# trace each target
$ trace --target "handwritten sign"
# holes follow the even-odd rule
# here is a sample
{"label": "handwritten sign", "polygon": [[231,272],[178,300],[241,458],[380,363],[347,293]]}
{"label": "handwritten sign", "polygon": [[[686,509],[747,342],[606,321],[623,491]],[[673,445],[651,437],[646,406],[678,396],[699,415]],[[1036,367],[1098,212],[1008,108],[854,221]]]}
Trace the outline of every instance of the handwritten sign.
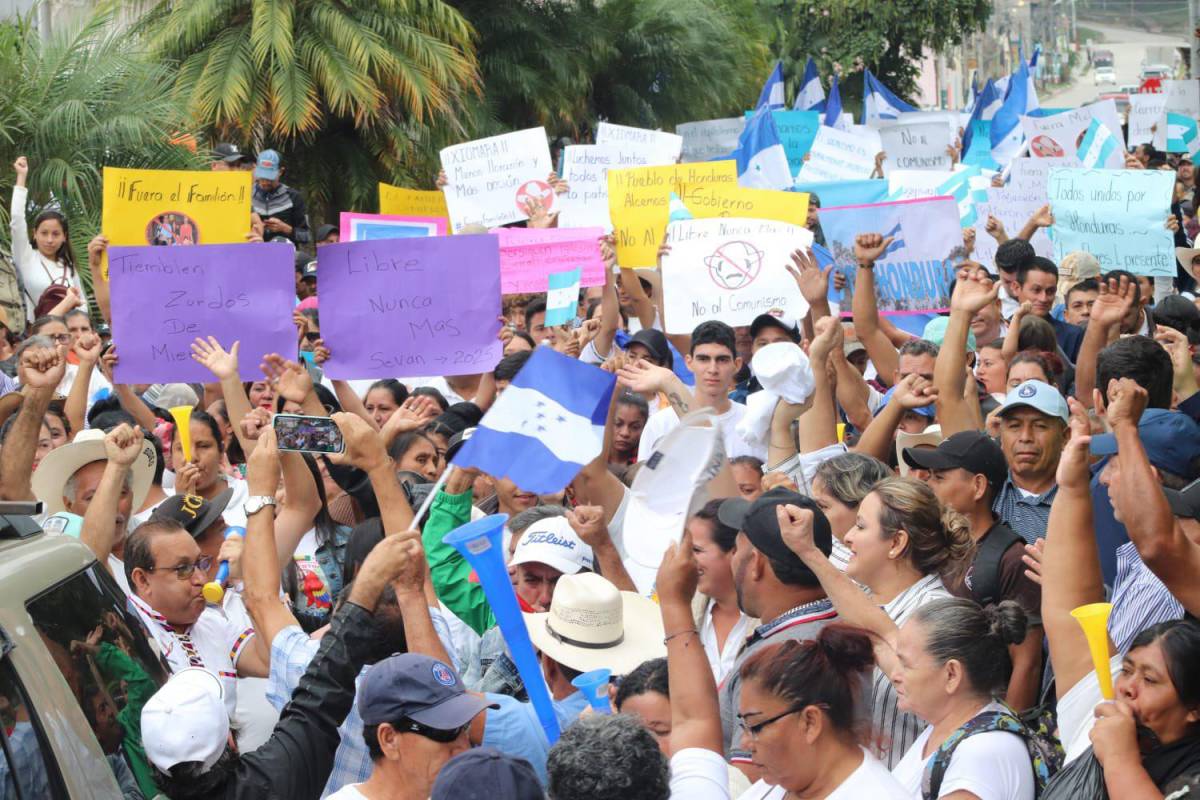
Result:
{"label": "handwritten sign", "polygon": [[843,308],[852,304],[857,261],[853,253],[854,238],[859,234],[875,232],[894,238],[893,242],[874,266],[879,311],[904,314],[943,310],[949,305],[949,286],[954,277],[955,265],[965,257],[957,203],[952,197],[936,197],[868,205],[824,208],[818,212],[827,247],[833,255],[837,268],[848,278]]}
{"label": "handwritten sign", "polygon": [[[986,192],[987,202],[976,204],[977,219],[975,224],[976,242],[972,258],[985,266],[995,274],[994,261],[998,244],[995,238],[986,231],[988,216],[993,216],[1001,222],[1009,236],[1016,236],[1032,215],[1048,202],[1045,183],[1037,184],[1027,190],[1011,181],[1008,186],[1001,188],[989,187]],[[1039,227],[1030,242],[1037,255],[1053,259],[1054,249],[1045,229]]]}
{"label": "handwritten sign", "polygon": [[293,248],[279,243],[242,243],[186,247],[116,246],[109,248],[113,338],[121,357],[114,371],[117,382],[128,383],[209,382],[212,373],[192,359],[190,346],[196,337],[216,336],[226,348],[240,340],[239,374],[243,380],[262,379],[257,365],[270,352],[294,358],[296,351],[296,333],[289,316],[295,297]]}
{"label": "handwritten sign", "polygon": [[676,131],[682,138],[681,158],[684,163],[702,162],[718,158],[728,157],[736,148],[745,124],[744,118],[730,118],[688,122],[676,126]]}
{"label": "handwritten sign", "polygon": [[[817,111],[787,110],[779,109],[771,112],[780,140],[783,145],[788,159],[790,172],[793,176],[798,173],[804,162],[804,157],[811,149],[818,131],[822,124],[823,114]],[[746,121],[753,116],[754,111],[746,111],[745,116]]]}
{"label": "handwritten sign", "polygon": [[718,319],[732,326],[748,325],[759,315],[778,308],[799,319],[808,309],[786,267],[794,250],[812,246],[812,233],[798,226],[764,220],[731,218],[686,220],[669,224],[667,236],[672,249],[662,260],[664,323],[667,333],[689,335],[701,321]]}
{"label": "handwritten sign", "polygon": [[609,169],[648,165],[646,157],[615,145],[569,145],[564,148],[562,175],[570,187],[568,192],[560,196],[559,228],[600,226],[606,231],[613,230],[609,211],[607,174]]}
{"label": "handwritten sign", "polygon": [[719,161],[696,164],[643,167],[608,171],[609,208],[616,240],[618,262],[622,267],[647,268],[655,266],[658,248],[661,243],[669,217],[669,197],[671,192],[679,193],[684,185],[736,185],[737,177],[735,161]]}
{"label": "handwritten sign", "polygon": [[623,150],[637,152],[646,157],[648,163],[655,165],[667,165],[677,163],[681,155],[683,142],[682,135],[621,125],[600,121],[596,135],[596,145],[615,145]]}
{"label": "handwritten sign", "polygon": [[868,129],[861,133],[847,132],[823,125],[817,133],[810,151],[810,157],[800,170],[797,180],[805,182],[850,180],[869,178],[874,169],[874,158],[883,149],[878,132]]}
{"label": "handwritten sign", "polygon": [[604,264],[599,247],[599,238],[605,233],[601,227],[592,228],[540,229],[503,228],[492,231],[499,239],[500,253],[501,293],[506,294],[547,292],[547,278],[551,274],[580,268],[583,286],[599,286],[605,283]]}
{"label": "handwritten sign", "polygon": [[387,215],[404,215],[424,217],[440,217],[448,219],[449,215],[445,194],[440,190],[420,190],[398,187],[380,182],[379,187],[379,213]]}
{"label": "handwritten sign", "polygon": [[469,223],[490,227],[527,219],[526,204],[529,199],[539,199],[549,213],[557,210],[555,192],[546,180],[552,169],[544,128],[533,128],[447,147],[440,152],[442,167],[447,176],[448,183],[444,190],[452,229],[456,233]]}
{"label": "handwritten sign", "polygon": [[350,212],[341,212],[339,220],[340,226],[340,241],[356,241],[376,239],[435,236],[446,235],[447,219],[440,217],[424,217],[376,214],[362,214]]}
{"label": "handwritten sign", "polygon": [[1200,117],[1200,82],[1193,78],[1186,80],[1162,80],[1162,90],[1167,99],[1165,110],[1183,114],[1193,119]]}
{"label": "handwritten sign", "polygon": [[953,165],[951,156],[947,152],[953,141],[951,129],[942,121],[884,125],[878,129],[882,148],[886,155],[883,166],[886,177],[894,170],[950,170]]}
{"label": "handwritten sign", "polygon": [[1077,156],[1073,155],[1069,158],[1041,158],[1025,157],[1013,159],[1011,163],[1009,179],[1007,186],[1028,197],[1032,201],[1040,198],[1040,206],[1048,202],[1047,188],[1050,171],[1056,168],[1078,166]]}
{"label": "handwritten sign", "polygon": [[[103,171],[102,230],[112,245],[178,245],[244,243],[250,228],[252,183],[248,171],[229,172],[146,170],[105,167]],[[107,275],[106,267],[102,267],[102,275]]]}
{"label": "handwritten sign", "polygon": [[809,198],[806,193],[744,188],[736,185],[720,184],[683,184],[678,195],[695,218],[731,217],[778,221],[802,226],[806,224]]}
{"label": "handwritten sign", "polygon": [[1049,199],[1055,219],[1051,234],[1057,261],[1070,252],[1085,250],[1095,256],[1103,271],[1121,269],[1139,275],[1173,277],[1176,273],[1173,233],[1165,228],[1175,181],[1174,172],[1155,170],[1106,170],[1056,169],[1051,171],[1048,188]]}
{"label": "handwritten sign", "polygon": [[474,374],[492,370],[502,354],[498,339],[500,307],[500,261],[498,239],[492,235],[371,240],[324,245],[318,263],[322,335],[332,354],[323,369],[332,379],[375,379],[391,377]]}
{"label": "handwritten sign", "polygon": [[1166,127],[1167,95],[1159,93],[1139,93],[1129,95],[1128,130],[1127,146],[1131,151],[1137,144],[1150,143],[1160,149],[1165,148],[1166,136]]}
{"label": "handwritten sign", "polygon": [[942,186],[955,177],[956,173],[950,170],[929,170],[893,169],[886,179],[889,189],[888,200],[898,200],[937,196],[949,194],[940,190]]}
{"label": "handwritten sign", "polygon": [[[1021,122],[1025,135],[1029,140],[1030,155],[1039,158],[1066,158],[1075,165],[1079,165],[1077,153],[1081,141],[1092,120],[1096,119],[1107,127],[1118,140],[1123,140],[1123,132],[1114,101],[1109,99],[1045,117],[1023,116]],[[1124,163],[1124,153],[1118,148],[1112,152],[1106,166],[1118,168]]]}

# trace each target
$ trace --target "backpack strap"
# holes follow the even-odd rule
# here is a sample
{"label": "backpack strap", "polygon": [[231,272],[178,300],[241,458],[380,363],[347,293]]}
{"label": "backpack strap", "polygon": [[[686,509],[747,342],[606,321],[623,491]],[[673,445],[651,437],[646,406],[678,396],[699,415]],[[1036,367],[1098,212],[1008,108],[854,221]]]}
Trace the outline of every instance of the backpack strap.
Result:
{"label": "backpack strap", "polygon": [[1003,555],[1011,545],[1019,542],[1023,543],[1024,539],[1005,525],[988,534],[979,547],[974,561],[971,576],[971,593],[976,602],[985,607],[1000,601],[1000,566]]}
{"label": "backpack strap", "polygon": [[1063,755],[1061,747],[1046,725],[1053,727],[1052,717],[1041,714],[1034,719],[1032,725],[1010,710],[983,712],[970,720],[950,735],[926,763],[922,778],[922,797],[926,800],[937,800],[941,785],[952,759],[954,751],[962,741],[976,734],[997,731],[1012,733],[1021,738],[1029,754],[1035,785],[1035,797],[1039,797],[1049,780],[1062,766]]}

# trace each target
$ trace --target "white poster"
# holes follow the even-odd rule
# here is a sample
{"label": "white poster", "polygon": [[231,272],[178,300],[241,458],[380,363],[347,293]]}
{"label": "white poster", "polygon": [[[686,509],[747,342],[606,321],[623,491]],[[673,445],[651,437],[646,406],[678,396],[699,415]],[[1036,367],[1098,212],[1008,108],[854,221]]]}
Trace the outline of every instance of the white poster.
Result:
{"label": "white poster", "polygon": [[[988,202],[976,204],[977,218],[975,227],[976,237],[973,258],[995,273],[994,259],[998,244],[994,237],[985,230],[989,215],[996,217],[1003,226],[1008,237],[1016,237],[1031,216],[1048,203],[1045,182],[1039,184],[1031,183],[1032,189],[1026,190],[1014,187],[1011,183],[1008,187],[987,189]],[[1030,242],[1038,256],[1053,258],[1054,249],[1045,229],[1039,228]]]}
{"label": "white poster", "polygon": [[951,170],[952,158],[948,151],[953,142],[952,130],[942,121],[932,121],[885,125],[878,129],[883,151],[886,155],[883,166],[885,176],[890,175],[893,170]]}
{"label": "white poster", "polygon": [[[1037,158],[1067,158],[1074,167],[1080,165],[1077,154],[1079,145],[1093,118],[1107,126],[1119,142],[1124,136],[1114,100],[1109,99],[1046,117],[1035,117],[1023,116],[1021,120],[1024,132],[1029,141],[1029,154]],[[1104,167],[1121,168],[1124,163],[1124,152],[1115,148]]]}
{"label": "white poster", "polygon": [[1047,187],[1049,171],[1054,168],[1071,166],[1078,163],[1078,158],[1041,158],[1024,157],[1013,159],[1008,182],[1006,188],[1010,188],[1031,198],[1038,199],[1039,205],[1045,205],[1048,201]]}
{"label": "white poster", "polygon": [[1162,80],[1163,93],[1167,97],[1166,110],[1183,114],[1193,119],[1200,118],[1200,82],[1196,78],[1186,80]]}
{"label": "white poster", "polygon": [[892,170],[887,179],[889,192],[887,201],[892,201],[946,195],[948,192],[938,191],[945,183],[954,177],[955,171],[949,169],[936,171],[915,169]]}
{"label": "white poster", "polygon": [[744,117],[688,122],[676,126],[676,133],[682,137],[682,162],[687,163],[707,161],[719,157],[727,157],[736,148],[745,124]]}
{"label": "white poster", "polygon": [[964,124],[961,120],[962,114],[952,111],[914,111],[912,112],[900,112],[893,124],[925,124],[938,122],[946,126],[953,136],[957,136],[958,130]]}
{"label": "white poster", "polygon": [[607,233],[613,230],[609,211],[607,174],[609,168],[620,168],[649,165],[632,153],[613,145],[567,145],[563,152],[563,177],[568,183],[569,191],[559,196],[560,210],[558,228],[587,227],[603,227]]}
{"label": "white poster", "polygon": [[1161,93],[1140,93],[1129,95],[1128,130],[1127,148],[1132,151],[1137,144],[1150,143],[1161,150],[1166,147],[1166,114],[1168,95]]}
{"label": "white poster", "polygon": [[882,149],[879,133],[869,128],[857,133],[844,132],[823,124],[818,131],[807,160],[796,179],[801,182],[834,181],[869,178],[874,169],[874,158]]}
{"label": "white poster", "polygon": [[805,228],[773,221],[731,218],[712,218],[680,221],[668,225],[667,240],[672,250],[662,258],[662,273],[665,331],[672,334],[690,334],[699,323],[711,319],[718,319],[732,326],[748,325],[759,315],[779,308],[795,318],[802,318],[808,308],[786,267],[794,250],[812,246],[813,234]]}
{"label": "white poster", "polygon": [[539,198],[549,213],[556,210],[556,196],[547,179],[552,169],[545,130],[538,127],[450,146],[440,152],[441,163],[448,181],[444,189],[452,230],[457,233],[470,223],[490,228],[526,219],[525,205],[529,198]]}
{"label": "white poster", "polygon": [[648,160],[647,163],[653,165],[666,165],[678,163],[682,149],[683,139],[681,135],[603,122],[600,121],[596,136],[596,144],[618,145],[624,152],[632,150]]}

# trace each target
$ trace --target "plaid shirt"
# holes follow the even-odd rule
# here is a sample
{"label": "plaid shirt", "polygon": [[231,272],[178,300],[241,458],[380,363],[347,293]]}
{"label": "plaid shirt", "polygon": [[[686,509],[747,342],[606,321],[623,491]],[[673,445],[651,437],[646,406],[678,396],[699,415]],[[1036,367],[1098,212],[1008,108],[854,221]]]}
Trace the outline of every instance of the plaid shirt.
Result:
{"label": "plaid shirt", "polygon": [[1005,482],[994,502],[993,509],[998,518],[1025,539],[1026,543],[1033,544],[1036,540],[1045,538],[1051,505],[1058,488],[1056,484],[1043,494],[1027,497],[1013,484],[1010,476]]}

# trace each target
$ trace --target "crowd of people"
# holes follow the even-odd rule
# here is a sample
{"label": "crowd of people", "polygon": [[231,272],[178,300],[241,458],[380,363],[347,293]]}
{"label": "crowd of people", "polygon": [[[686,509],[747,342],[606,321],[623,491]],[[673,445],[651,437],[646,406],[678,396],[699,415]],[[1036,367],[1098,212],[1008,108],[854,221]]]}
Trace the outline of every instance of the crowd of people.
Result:
{"label": "crowd of people", "polygon": [[[1035,254],[1029,238],[1054,220],[1045,208],[1014,238],[993,220],[986,227],[998,241],[994,273],[967,258],[958,266],[949,308],[916,337],[878,313],[872,269],[892,240],[873,230],[858,235],[852,307],[829,305],[830,270],[799,249],[787,266],[807,314],[764,313],[743,329],[709,318],[687,336],[664,334],[662,287],[654,270],[618,269],[611,240],[602,240],[605,284],[581,291],[576,325],[546,326],[544,296],[504,296],[503,358],[487,373],[356,383],[326,377],[314,252],[338,237],[331,225],[310,230],[301,194],[283,184],[279,153],[218,145],[212,168],[254,170],[253,238],[296,246],[296,352],[250,354],[212,330],[193,342],[193,358],[212,374],[207,384],[116,384],[104,281],[86,295],[63,215],[46,210],[26,225],[25,159],[16,162],[12,259],[26,293],[27,318],[7,320],[0,377],[0,499],[42,501],[47,534],[78,537],[126,595],[128,618],[77,635],[81,658],[141,632],[157,645],[171,678],[126,714],[125,736],[106,747],[125,798],[547,798],[570,800],[941,798],[991,800],[1186,797],[1200,782],[1200,351],[1193,164],[1140,147],[1129,168],[1174,168],[1185,191],[1173,207],[1181,270],[1171,289],[1073,252],[1059,263]],[[541,495],[453,460],[537,348],[550,348],[615,375],[601,453],[559,492]],[[723,453],[716,476],[699,489],[656,570],[630,557],[648,516],[631,514],[634,486],[684,417],[708,409]],[[479,577],[445,535],[487,514],[507,514],[503,552],[562,736],[551,742]],[[801,403],[773,395],[759,430],[750,414],[768,356],[804,393]],[[1108,663],[1097,664],[1073,609],[1108,600]],[[330,418],[319,449],[275,433],[275,413]],[[594,709],[574,680],[598,667],[611,670],[610,709]],[[220,602],[205,598],[222,565],[229,569]],[[1100,776],[1086,795],[1072,788],[1089,767]],[[261,363],[261,380],[242,382],[239,363]],[[108,243],[97,236],[86,257],[96,268]],[[531,206],[530,225],[554,226],[555,217]],[[193,406],[182,432],[170,408]]]}

